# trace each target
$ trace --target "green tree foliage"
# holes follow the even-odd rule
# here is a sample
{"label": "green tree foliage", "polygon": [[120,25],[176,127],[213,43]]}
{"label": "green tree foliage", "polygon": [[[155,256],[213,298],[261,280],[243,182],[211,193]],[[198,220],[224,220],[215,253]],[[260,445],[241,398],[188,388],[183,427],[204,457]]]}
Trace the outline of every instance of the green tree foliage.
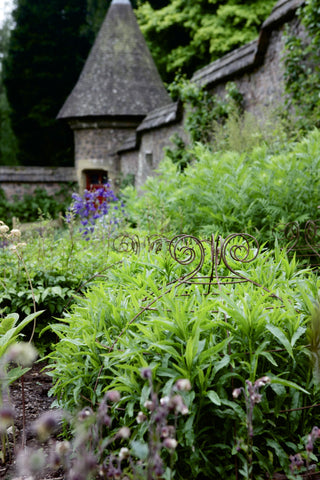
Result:
{"label": "green tree foliage", "polygon": [[[16,164],[17,146],[17,142],[12,130],[10,116],[10,112],[11,112],[7,96],[2,77],[2,70],[1,68],[0,83],[0,165],[9,165]],[[11,22],[9,18],[3,24],[0,29],[0,60],[1,62],[8,49],[8,46],[10,35]]]}
{"label": "green tree foliage", "polygon": [[150,2],[140,4],[136,12],[141,29],[147,41],[160,72],[165,79],[171,81],[178,69],[190,76],[196,69],[205,65],[232,50],[256,38],[262,23],[268,15],[276,2],[272,0],[249,0],[245,2],[237,0],[179,0],[171,0],[167,6],[157,10],[151,6]]}
{"label": "green tree foliage", "polygon": [[20,163],[31,165],[65,165],[73,161],[72,142],[72,133],[67,126],[58,122],[55,118],[65,99],[74,85],[90,47],[88,32],[85,27],[87,11],[86,0],[52,0],[48,2],[41,2],[37,0],[18,0],[13,15],[15,26],[11,34],[8,53],[4,61],[4,81],[12,111],[12,126],[19,143],[18,159]]}

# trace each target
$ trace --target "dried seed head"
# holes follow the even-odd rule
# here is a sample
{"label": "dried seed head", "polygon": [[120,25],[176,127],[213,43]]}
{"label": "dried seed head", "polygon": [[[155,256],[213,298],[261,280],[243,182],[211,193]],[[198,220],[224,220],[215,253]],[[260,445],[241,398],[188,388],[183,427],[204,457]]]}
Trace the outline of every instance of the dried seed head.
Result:
{"label": "dried seed head", "polygon": [[31,477],[36,474],[42,471],[45,466],[47,462],[47,458],[43,451],[44,450],[34,450],[30,448],[26,448],[26,449],[22,451],[18,454],[16,462],[17,466],[17,472],[24,477],[30,475]]}
{"label": "dried seed head", "polygon": [[36,350],[31,343],[24,342],[19,342],[21,343],[16,343],[10,346],[7,352],[7,356],[8,360],[14,362],[23,366],[30,366],[35,360],[38,354]]}

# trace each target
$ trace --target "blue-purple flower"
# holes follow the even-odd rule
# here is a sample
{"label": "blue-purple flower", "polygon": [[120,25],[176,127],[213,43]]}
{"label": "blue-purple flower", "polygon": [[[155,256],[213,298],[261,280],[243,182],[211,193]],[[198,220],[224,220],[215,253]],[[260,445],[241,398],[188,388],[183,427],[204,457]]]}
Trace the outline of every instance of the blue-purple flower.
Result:
{"label": "blue-purple flower", "polygon": [[98,223],[103,223],[104,226],[113,229],[119,225],[121,218],[125,217],[124,204],[117,197],[108,183],[96,189],[90,190],[84,190],[83,194],[73,193],[72,197],[73,202],[69,209],[67,216],[67,221],[71,221],[71,217],[79,217],[81,225],[80,231],[88,241]]}

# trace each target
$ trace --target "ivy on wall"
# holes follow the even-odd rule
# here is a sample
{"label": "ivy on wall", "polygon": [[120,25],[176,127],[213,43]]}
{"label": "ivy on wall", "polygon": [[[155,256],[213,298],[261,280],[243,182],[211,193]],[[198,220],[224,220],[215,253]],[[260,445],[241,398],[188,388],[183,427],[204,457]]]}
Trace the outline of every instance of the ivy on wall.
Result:
{"label": "ivy on wall", "polygon": [[[222,125],[233,113],[242,111],[243,96],[239,91],[235,83],[231,82],[227,83],[224,97],[210,94],[205,88],[197,85],[184,77],[178,77],[173,83],[169,85],[169,91],[173,100],[179,100],[183,105],[186,112],[186,118],[184,123],[184,127],[191,144],[199,142],[209,145],[214,141],[215,133],[217,124]],[[182,138],[177,134],[171,138],[175,148],[166,148],[166,154],[172,161],[178,165],[181,172],[192,161],[192,157]]]}
{"label": "ivy on wall", "polygon": [[320,127],[320,0],[307,0],[304,4],[298,11],[298,16],[302,24],[306,30],[306,36],[303,38],[293,35],[287,34],[285,49],[284,63],[285,67],[285,91],[287,95],[286,104],[292,108],[301,129],[306,130],[315,126]]}

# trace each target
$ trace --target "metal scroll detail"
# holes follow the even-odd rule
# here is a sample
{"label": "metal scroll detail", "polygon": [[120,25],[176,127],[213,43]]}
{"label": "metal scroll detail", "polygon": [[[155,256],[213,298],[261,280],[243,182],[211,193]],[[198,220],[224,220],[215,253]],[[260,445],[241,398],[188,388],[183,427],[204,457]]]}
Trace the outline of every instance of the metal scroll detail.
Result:
{"label": "metal scroll detail", "polygon": [[306,222],[305,227],[305,238],[306,244],[310,249],[314,256],[318,266],[320,265],[320,220],[310,220]]}
{"label": "metal scroll detail", "polygon": [[203,265],[205,257],[205,253],[203,245],[201,241],[197,238],[193,236],[185,234],[175,236],[170,242],[169,245],[169,250],[171,257],[181,265],[193,265],[193,270],[183,275],[179,280],[184,280],[193,278],[201,269]]}
{"label": "metal scroll detail", "polygon": [[278,225],[276,229],[276,235],[282,244],[285,244],[284,248],[289,256],[295,254],[298,261],[306,262],[312,267],[320,267],[320,220],[309,220],[304,224],[300,224],[296,221]]}
{"label": "metal scroll detail", "polygon": [[140,251],[140,241],[138,235],[132,234],[134,235],[126,234],[128,233],[124,233],[117,236],[113,239],[113,248],[116,252],[121,253],[133,253],[138,254]]}
{"label": "metal scroll detail", "polygon": [[[212,235],[210,240],[202,240],[190,235],[180,235],[175,237],[170,241],[169,250],[172,258],[182,265],[189,265],[194,266],[192,270],[182,276],[176,281],[177,285],[187,284],[190,285],[200,285],[207,288],[203,291],[207,296],[213,287],[218,287],[219,291],[223,285],[249,282],[264,290],[273,296],[271,292],[266,288],[243,274],[242,270],[238,272],[237,267],[254,261],[257,257],[259,253],[260,247],[255,237],[249,234],[243,233],[237,233],[229,235],[225,240],[220,235],[216,238]],[[209,243],[211,259],[209,271],[205,273],[201,272],[208,251],[205,246]]]}
{"label": "metal scroll detail", "polygon": [[159,253],[165,249],[166,247],[167,249],[170,242],[170,240],[169,239],[158,234],[154,234],[149,236],[146,238],[146,244],[148,248],[148,250],[153,252],[155,253]]}

